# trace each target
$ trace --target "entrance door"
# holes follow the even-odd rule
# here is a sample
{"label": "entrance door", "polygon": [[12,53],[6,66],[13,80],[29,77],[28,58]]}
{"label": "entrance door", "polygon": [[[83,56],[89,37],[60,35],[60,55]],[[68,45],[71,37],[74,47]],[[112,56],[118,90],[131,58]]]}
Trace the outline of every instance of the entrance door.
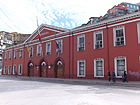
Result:
{"label": "entrance door", "polygon": [[32,62],[31,61],[28,65],[28,76],[34,76],[34,67]]}
{"label": "entrance door", "polygon": [[47,69],[46,62],[43,61],[40,65],[40,67],[39,72],[40,70],[39,76],[42,77],[47,77]]}
{"label": "entrance door", "polygon": [[62,62],[60,61],[58,61],[55,65],[55,71],[54,69],[55,73],[55,78],[62,78],[63,76],[64,70],[64,66]]}

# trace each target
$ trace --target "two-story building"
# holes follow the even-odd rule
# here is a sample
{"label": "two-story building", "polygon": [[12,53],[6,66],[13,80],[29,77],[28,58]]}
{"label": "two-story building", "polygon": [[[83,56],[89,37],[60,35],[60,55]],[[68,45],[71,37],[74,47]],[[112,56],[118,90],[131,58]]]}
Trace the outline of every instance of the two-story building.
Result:
{"label": "two-story building", "polygon": [[129,14],[122,16],[102,21],[98,23],[90,24],[86,26],[75,28],[70,30],[54,26],[43,24],[38,27],[32,34],[23,44],[19,44],[8,48],[4,50],[3,63],[3,69],[2,74],[5,75],[33,76],[41,77],[58,78],[71,78],[94,79],[107,79],[108,72],[115,72],[117,79],[122,78],[122,74],[125,70],[127,72],[129,80],[140,80],[140,12],[134,12],[136,13]]}

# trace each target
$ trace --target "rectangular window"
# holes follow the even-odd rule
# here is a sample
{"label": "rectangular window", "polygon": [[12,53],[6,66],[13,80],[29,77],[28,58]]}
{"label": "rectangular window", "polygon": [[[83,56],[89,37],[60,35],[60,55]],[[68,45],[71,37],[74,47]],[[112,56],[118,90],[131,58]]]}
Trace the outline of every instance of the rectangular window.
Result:
{"label": "rectangular window", "polygon": [[78,36],[77,39],[77,51],[84,51],[85,49],[85,35],[81,35],[83,36]]}
{"label": "rectangular window", "polygon": [[8,74],[11,74],[11,66],[8,66]]}
{"label": "rectangular window", "polygon": [[6,51],[5,50],[4,57],[5,61],[6,60],[8,55]]}
{"label": "rectangular window", "polygon": [[22,75],[22,65],[20,63],[18,66],[18,74],[21,75]]}
{"label": "rectangular window", "polygon": [[138,43],[140,43],[140,21],[138,24],[137,22],[137,27],[138,39]]}
{"label": "rectangular window", "polygon": [[19,49],[19,58],[22,58],[23,50],[24,49]]}
{"label": "rectangular window", "polygon": [[104,59],[100,58],[96,58],[98,59],[94,59],[94,77],[104,77]]}
{"label": "rectangular window", "polygon": [[51,42],[47,42],[46,45],[46,55],[50,55],[51,53]]}
{"label": "rectangular window", "polygon": [[9,51],[9,58],[11,61],[12,55],[12,51]]}
{"label": "rectangular window", "polygon": [[17,50],[14,49],[14,59],[16,59],[16,56]]}
{"label": "rectangular window", "polygon": [[6,66],[4,66],[4,69],[3,74],[6,74]]}
{"label": "rectangular window", "polygon": [[97,32],[95,32],[94,35],[94,49],[98,49],[103,48],[103,32],[101,31]]}
{"label": "rectangular window", "polygon": [[39,44],[37,46],[37,56],[41,56],[42,50],[42,46],[43,45]]}
{"label": "rectangular window", "polygon": [[62,40],[56,40],[56,52],[57,54],[62,53]]}
{"label": "rectangular window", "polygon": [[85,77],[85,60],[78,60],[77,63],[77,68],[78,72],[77,70],[77,76],[80,77]]}
{"label": "rectangular window", "polygon": [[33,46],[28,47],[27,49],[29,53],[29,57],[33,57]]}
{"label": "rectangular window", "polygon": [[125,33],[124,26],[122,26],[114,28],[114,46],[122,46],[126,44],[125,41]]}
{"label": "rectangular window", "polygon": [[13,74],[16,74],[16,65],[14,65],[13,68]]}
{"label": "rectangular window", "polygon": [[127,70],[126,67],[126,57],[116,57],[115,60],[115,72],[117,77],[122,77],[122,73]]}

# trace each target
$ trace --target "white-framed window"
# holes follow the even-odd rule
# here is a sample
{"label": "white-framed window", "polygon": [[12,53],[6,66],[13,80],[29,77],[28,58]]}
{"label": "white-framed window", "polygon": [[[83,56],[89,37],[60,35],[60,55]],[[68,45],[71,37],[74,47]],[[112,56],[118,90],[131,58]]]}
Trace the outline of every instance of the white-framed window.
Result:
{"label": "white-framed window", "polygon": [[115,57],[114,61],[115,59],[114,64],[115,62],[115,71],[116,77],[121,78],[122,77],[122,73],[124,73],[124,71],[128,71],[127,70],[126,57],[121,56],[119,57]]}
{"label": "white-framed window", "polygon": [[122,46],[126,45],[125,38],[125,30],[124,26],[120,26],[116,27],[113,29],[114,33],[114,46]]}
{"label": "white-framed window", "polygon": [[16,59],[17,54],[17,50],[15,48],[14,50],[14,59]]}
{"label": "white-framed window", "polygon": [[8,74],[11,74],[11,65],[9,65],[8,68]]}
{"label": "white-framed window", "polygon": [[77,63],[77,77],[85,77],[86,69],[86,68],[85,65],[86,67],[85,60],[78,60]]}
{"label": "white-framed window", "polygon": [[96,31],[98,32],[94,32],[94,49],[99,49],[103,48],[103,31]]}
{"label": "white-framed window", "polygon": [[80,35],[82,36],[77,36],[77,51],[84,51],[85,49],[85,35]]}
{"label": "white-framed window", "polygon": [[47,42],[46,45],[46,55],[50,55],[51,53],[51,42]]}
{"label": "white-framed window", "polygon": [[14,63],[13,68],[13,74],[16,74],[16,65]]}
{"label": "white-framed window", "polygon": [[62,53],[62,47],[63,43],[62,45],[62,40],[56,40],[56,52],[57,54]]}
{"label": "white-framed window", "polygon": [[8,52],[5,51],[4,54],[4,59],[6,60],[8,56]]}
{"label": "white-framed window", "polygon": [[18,66],[18,74],[21,75],[22,75],[22,65],[20,63]]}
{"label": "white-framed window", "polygon": [[9,51],[9,58],[11,61],[12,55],[12,51]]}
{"label": "white-framed window", "polygon": [[137,29],[138,39],[138,43],[140,43],[140,22],[138,22],[137,25]]}
{"label": "white-framed window", "polygon": [[104,59],[102,58],[98,58],[94,59],[94,77],[104,77]]}
{"label": "white-framed window", "polygon": [[6,66],[4,66],[4,69],[3,74],[6,74]]}
{"label": "white-framed window", "polygon": [[29,57],[33,57],[33,46],[29,46],[31,47],[27,47],[27,51],[29,52]]}
{"label": "white-framed window", "polygon": [[37,56],[41,56],[42,50],[42,46],[43,45],[39,44],[37,46]]}
{"label": "white-framed window", "polygon": [[23,53],[23,49],[19,49],[19,58],[22,58]]}

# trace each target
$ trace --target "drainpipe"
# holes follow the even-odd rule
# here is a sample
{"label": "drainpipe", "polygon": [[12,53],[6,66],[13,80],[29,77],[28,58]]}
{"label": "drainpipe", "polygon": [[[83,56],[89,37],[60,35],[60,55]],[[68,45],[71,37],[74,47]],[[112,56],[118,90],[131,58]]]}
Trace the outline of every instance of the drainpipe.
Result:
{"label": "drainpipe", "polygon": [[[110,54],[109,41],[109,37],[108,26],[106,22],[106,28],[107,40],[107,53],[108,65],[108,71],[107,69],[108,72],[106,73],[110,72]],[[108,74],[107,73],[107,75],[108,75]]]}
{"label": "drainpipe", "polygon": [[[70,73],[71,69],[70,71],[71,67],[70,68],[71,64],[70,66],[71,63],[71,39],[70,41],[71,36],[69,36],[69,73],[69,78],[71,78],[71,71]],[[71,34],[71,31],[69,31],[69,35]]]}

